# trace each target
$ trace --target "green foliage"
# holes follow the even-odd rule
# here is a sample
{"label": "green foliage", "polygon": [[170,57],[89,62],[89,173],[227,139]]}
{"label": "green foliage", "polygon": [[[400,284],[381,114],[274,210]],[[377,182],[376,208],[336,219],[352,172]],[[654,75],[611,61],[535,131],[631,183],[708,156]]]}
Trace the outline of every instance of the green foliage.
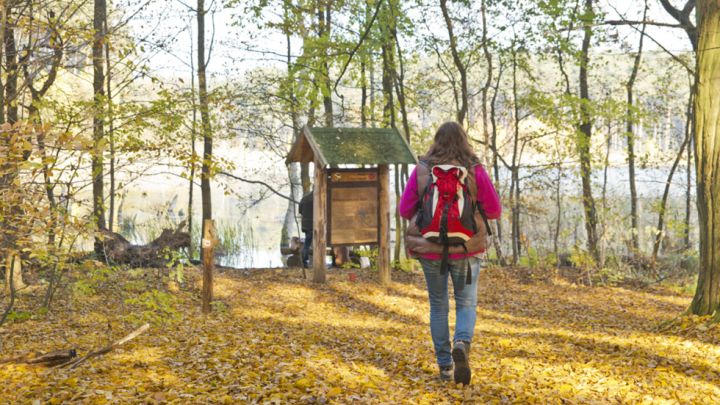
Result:
{"label": "green foliage", "polygon": [[140,279],[141,280],[134,279],[136,280],[128,280],[123,283],[123,290],[129,293],[140,293],[146,290],[148,286],[147,281]]}
{"label": "green foliage", "polygon": [[80,279],[72,283],[72,291],[75,296],[79,298],[91,296],[95,294],[95,290],[93,284],[89,281],[84,279]]}
{"label": "green foliage", "polygon": [[393,267],[398,270],[409,273],[413,272],[417,268],[418,264],[417,259],[407,258],[401,258],[400,260],[393,263]]}
{"label": "green foliage", "polygon": [[184,269],[185,259],[184,255],[180,252],[173,250],[166,249],[163,253],[164,257],[167,261],[166,268],[168,268],[169,272],[170,279],[180,284],[184,283]]}
{"label": "green foliage", "polygon": [[23,311],[20,310],[16,311],[11,311],[8,315],[6,319],[6,321],[18,323],[23,322],[28,320],[32,317],[32,313],[28,311]]}
{"label": "green foliage", "polygon": [[213,313],[220,314],[226,314],[230,311],[229,310],[228,306],[222,301],[217,300],[213,300],[210,304],[211,304],[211,308]]}
{"label": "green foliage", "polygon": [[360,268],[360,265],[351,260],[349,260],[342,264],[341,268],[346,269],[354,269]]}
{"label": "green foliage", "polygon": [[592,269],[596,267],[596,263],[593,257],[590,253],[585,250],[578,247],[579,246],[574,246],[569,259],[573,266],[586,271]]}
{"label": "green foliage", "polygon": [[78,278],[72,284],[72,293],[78,297],[89,297],[95,295],[97,289],[108,283],[113,275],[119,271],[119,268],[115,267],[109,267],[95,261],[91,260],[84,262],[80,270]]}
{"label": "green foliage", "polygon": [[610,267],[606,266],[598,270],[594,275],[596,279],[604,284],[608,284],[613,285],[621,282],[627,279],[628,274],[623,267]]}
{"label": "green foliage", "polygon": [[125,299],[123,303],[136,307],[136,310],[131,313],[127,316],[129,320],[135,323],[145,322],[149,322],[156,325],[160,325],[170,323],[178,320],[182,317],[174,307],[177,299],[171,294],[154,289],[143,293],[136,297]]}
{"label": "green foliage", "polygon": [[367,257],[371,259],[372,260],[377,258],[379,250],[375,247],[371,248],[365,248],[356,250],[356,253],[361,257]]}

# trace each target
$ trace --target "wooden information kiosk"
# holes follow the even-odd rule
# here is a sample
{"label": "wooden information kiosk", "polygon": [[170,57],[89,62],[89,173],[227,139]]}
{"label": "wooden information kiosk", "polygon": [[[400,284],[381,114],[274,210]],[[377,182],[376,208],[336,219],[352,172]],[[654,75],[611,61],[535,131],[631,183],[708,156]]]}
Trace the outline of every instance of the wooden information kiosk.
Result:
{"label": "wooden information kiosk", "polygon": [[[417,163],[415,157],[405,139],[396,129],[362,128],[310,128],[306,126],[290,150],[286,162],[314,163],[315,171],[313,202],[313,252],[325,252],[328,246],[378,245],[378,271],[380,284],[390,283],[390,193],[389,164]],[[313,254],[314,282],[326,282],[325,254]]]}

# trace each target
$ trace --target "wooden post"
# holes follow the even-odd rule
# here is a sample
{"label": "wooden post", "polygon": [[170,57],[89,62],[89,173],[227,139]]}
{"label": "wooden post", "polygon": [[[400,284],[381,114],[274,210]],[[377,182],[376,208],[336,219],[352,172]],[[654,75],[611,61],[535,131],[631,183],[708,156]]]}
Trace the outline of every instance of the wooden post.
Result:
{"label": "wooden post", "polygon": [[203,237],[202,241],[203,265],[202,305],[202,312],[207,314],[211,312],[211,308],[210,304],[213,296],[213,280],[214,258],[214,249],[216,242],[216,233],[214,225],[214,220],[206,219],[203,224]]}
{"label": "wooden post", "polygon": [[390,220],[389,165],[385,164],[378,165],[378,178],[379,186],[378,195],[379,201],[378,205],[379,213],[379,239],[378,268],[379,282],[384,285],[390,284],[391,278],[390,251]]}
{"label": "wooden post", "polygon": [[313,281],[317,283],[326,283],[326,266],[325,262],[326,248],[327,185],[327,181],[326,170],[323,164],[315,160],[315,176],[313,195],[313,268],[314,270]]}
{"label": "wooden post", "polygon": [[20,256],[14,251],[10,251],[6,257],[5,269],[5,290],[9,292],[11,281],[13,288],[16,292],[26,287],[22,279],[22,264]]}

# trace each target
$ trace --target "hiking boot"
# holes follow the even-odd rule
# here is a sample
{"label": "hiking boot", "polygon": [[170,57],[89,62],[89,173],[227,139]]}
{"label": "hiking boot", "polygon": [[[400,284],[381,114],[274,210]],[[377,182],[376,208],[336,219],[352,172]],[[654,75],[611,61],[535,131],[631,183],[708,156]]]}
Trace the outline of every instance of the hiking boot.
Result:
{"label": "hiking boot", "polygon": [[470,343],[466,341],[456,341],[452,350],[452,356],[454,363],[454,382],[468,385],[471,379],[471,372],[469,364],[469,355]]}
{"label": "hiking boot", "polygon": [[452,380],[453,376],[453,365],[450,365],[446,366],[440,366],[440,379],[443,381],[448,381]]}

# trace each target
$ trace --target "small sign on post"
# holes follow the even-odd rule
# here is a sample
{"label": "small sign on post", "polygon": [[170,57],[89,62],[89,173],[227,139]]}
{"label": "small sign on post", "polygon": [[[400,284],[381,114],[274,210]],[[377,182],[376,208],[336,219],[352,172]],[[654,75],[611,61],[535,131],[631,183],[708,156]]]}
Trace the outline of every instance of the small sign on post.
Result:
{"label": "small sign on post", "polygon": [[213,280],[214,258],[214,249],[216,241],[216,234],[213,220],[209,219],[204,221],[203,226],[203,238],[201,243],[203,258],[203,273],[202,296],[202,312],[207,314],[211,312],[211,308],[210,304],[213,296]]}

